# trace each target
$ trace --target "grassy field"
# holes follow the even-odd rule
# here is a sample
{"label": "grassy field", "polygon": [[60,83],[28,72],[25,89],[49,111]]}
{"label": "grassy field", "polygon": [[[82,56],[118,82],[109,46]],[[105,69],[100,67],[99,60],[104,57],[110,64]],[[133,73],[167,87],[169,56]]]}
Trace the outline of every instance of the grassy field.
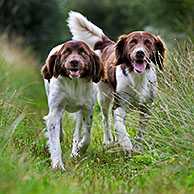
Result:
{"label": "grassy field", "polygon": [[[53,171],[51,168],[48,150],[46,143],[48,141],[44,135],[45,129],[45,125],[42,118],[48,111],[46,98],[42,80],[39,71],[40,64],[35,60],[36,56],[31,53],[30,49],[22,48],[19,40],[12,44],[8,43],[4,38],[1,38],[0,59],[0,176],[0,193],[15,194],[36,194],[53,193],[57,194],[68,193],[151,193],[194,193],[194,73],[194,59],[193,54],[194,46],[190,41],[180,48],[173,51],[169,51],[165,63],[165,73],[159,73],[159,93],[156,102],[154,112],[146,132],[143,144],[144,149],[140,152],[135,152],[130,156],[126,156],[118,147],[106,148],[102,146],[103,134],[101,119],[101,115],[98,105],[96,105],[93,125],[92,130],[92,142],[87,153],[80,158],[70,158],[70,154],[72,146],[72,138],[75,126],[75,120],[66,113],[64,117],[64,124],[65,138],[62,144],[63,158],[67,172]],[[138,126],[138,118],[135,112],[127,117],[126,124],[133,143],[136,143],[133,137]]]}

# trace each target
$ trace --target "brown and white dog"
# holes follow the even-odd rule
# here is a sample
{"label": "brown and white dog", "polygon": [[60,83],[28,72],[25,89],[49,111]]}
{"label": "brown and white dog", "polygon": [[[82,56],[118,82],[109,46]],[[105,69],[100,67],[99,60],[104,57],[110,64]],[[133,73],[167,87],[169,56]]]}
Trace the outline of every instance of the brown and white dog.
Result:
{"label": "brown and white dog", "polygon": [[154,99],[157,93],[157,80],[156,69],[158,64],[159,69],[163,71],[163,61],[165,53],[165,48],[160,38],[147,32],[141,31],[133,32],[127,35],[122,35],[116,43],[111,40],[104,34],[102,30],[87,20],[84,16],[79,13],[70,11],[69,15],[68,24],[74,40],[81,40],[85,42],[100,55],[105,66],[107,73],[106,79],[98,84],[99,88],[99,95],[98,99],[103,115],[104,139],[104,144],[108,144],[112,143],[113,139],[111,132],[110,115],[109,116],[111,102],[114,95],[113,117],[114,115],[114,129],[116,141],[125,149],[130,150],[132,149],[132,145],[124,123],[125,117],[127,112],[132,109],[136,109],[140,111],[140,126],[141,128],[138,134],[140,136],[146,125],[148,119],[152,112]]}
{"label": "brown and white dog", "polygon": [[[92,122],[94,105],[96,101],[96,91],[97,87],[95,83],[99,82],[100,80],[104,78],[104,67],[99,56],[94,53],[83,41],[69,41],[52,49],[46,61],[46,64],[42,68],[41,73],[44,78],[46,91],[48,99],[49,113],[48,115],[44,117],[46,122],[48,142],[53,168],[60,168],[65,171],[62,160],[62,156],[60,142],[60,138],[62,139],[64,134],[62,127],[62,117],[65,111],[72,113],[77,112],[77,123],[73,138],[73,147],[71,155],[73,156],[77,156],[85,152],[90,144],[90,133]],[[82,126],[83,124],[83,137],[81,137],[81,132]]]}

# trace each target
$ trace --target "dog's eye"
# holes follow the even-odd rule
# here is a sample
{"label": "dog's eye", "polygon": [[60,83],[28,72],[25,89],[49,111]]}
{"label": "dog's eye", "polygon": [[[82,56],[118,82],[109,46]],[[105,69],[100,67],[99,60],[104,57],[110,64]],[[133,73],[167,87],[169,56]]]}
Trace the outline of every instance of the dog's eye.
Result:
{"label": "dog's eye", "polygon": [[144,44],[148,46],[151,46],[152,44],[152,42],[151,41],[147,39],[147,40],[144,41]]}
{"label": "dog's eye", "polygon": [[61,53],[65,55],[70,53],[71,51],[71,49],[70,48],[66,48],[63,52],[64,53]]}
{"label": "dog's eye", "polygon": [[137,44],[137,40],[136,39],[132,39],[129,43],[132,47],[134,45]]}
{"label": "dog's eye", "polygon": [[85,50],[82,48],[80,48],[79,52],[81,53],[79,54],[86,55],[87,54]]}

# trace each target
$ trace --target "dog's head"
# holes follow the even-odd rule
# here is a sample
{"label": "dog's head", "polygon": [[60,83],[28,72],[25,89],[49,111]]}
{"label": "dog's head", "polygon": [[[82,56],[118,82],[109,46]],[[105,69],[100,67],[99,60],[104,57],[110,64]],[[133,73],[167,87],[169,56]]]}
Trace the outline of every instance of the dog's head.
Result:
{"label": "dog's head", "polygon": [[98,55],[93,52],[88,46],[87,44],[81,41],[69,41],[65,43],[64,43],[62,47],[52,55],[47,58],[46,64],[42,67],[41,74],[42,74],[44,78],[49,80],[53,77],[57,78],[60,75],[65,76],[71,78],[78,78],[87,77],[96,83],[103,79],[105,75],[104,65],[102,64],[101,60]]}
{"label": "dog's head", "polygon": [[163,71],[163,62],[165,54],[165,49],[163,43],[160,38],[159,36],[155,36],[151,34],[148,32],[140,31],[136,31],[138,32],[133,32],[128,35],[125,35],[121,36],[115,46],[115,50],[116,58],[115,65],[117,65],[125,63],[129,66],[130,69],[135,71],[136,72],[140,73],[144,72],[144,70],[150,67],[151,62],[155,63],[153,64],[158,64],[159,68],[159,69]]}

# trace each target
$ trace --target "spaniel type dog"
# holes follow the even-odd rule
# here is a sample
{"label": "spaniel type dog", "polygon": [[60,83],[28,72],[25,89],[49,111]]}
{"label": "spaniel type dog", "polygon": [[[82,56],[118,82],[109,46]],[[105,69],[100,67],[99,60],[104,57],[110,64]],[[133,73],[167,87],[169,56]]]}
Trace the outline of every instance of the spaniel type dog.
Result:
{"label": "spaniel type dog", "polygon": [[[77,120],[76,129],[73,138],[73,147],[71,155],[73,156],[77,156],[85,152],[90,144],[90,132],[92,123],[94,106],[96,99],[96,83],[103,79],[105,72],[101,60],[84,42],[78,41],[69,41],[52,49],[46,61],[46,64],[42,68],[41,73],[44,78],[46,91],[48,99],[49,113],[45,118],[47,130],[48,143],[51,155],[52,164],[53,168],[60,168],[65,171],[62,161],[62,156],[60,142],[63,136],[62,121],[62,117],[65,110],[71,113],[77,112]],[[81,130],[83,124],[83,136],[81,139]]]}
{"label": "spaniel type dog", "polygon": [[116,43],[111,40],[104,34],[102,30],[90,22],[82,14],[75,12],[69,12],[68,24],[74,40],[81,40],[87,43],[90,47],[98,52],[101,57],[107,72],[106,80],[99,83],[99,104],[100,104],[103,116],[104,136],[104,144],[111,144],[113,140],[110,127],[110,117],[109,113],[113,94],[114,94],[114,104],[113,108],[114,124],[115,137],[119,144],[125,149],[130,151],[132,149],[132,145],[124,123],[124,120],[127,112],[132,109],[136,109],[140,111],[140,125],[141,129],[138,133],[138,136],[140,136],[146,125],[147,120],[152,111],[154,103],[153,102],[157,92],[157,84],[156,65],[158,65],[159,69],[163,71],[163,61],[165,53],[165,49],[161,39],[147,32],[141,31],[133,32],[127,35],[122,35]]}

